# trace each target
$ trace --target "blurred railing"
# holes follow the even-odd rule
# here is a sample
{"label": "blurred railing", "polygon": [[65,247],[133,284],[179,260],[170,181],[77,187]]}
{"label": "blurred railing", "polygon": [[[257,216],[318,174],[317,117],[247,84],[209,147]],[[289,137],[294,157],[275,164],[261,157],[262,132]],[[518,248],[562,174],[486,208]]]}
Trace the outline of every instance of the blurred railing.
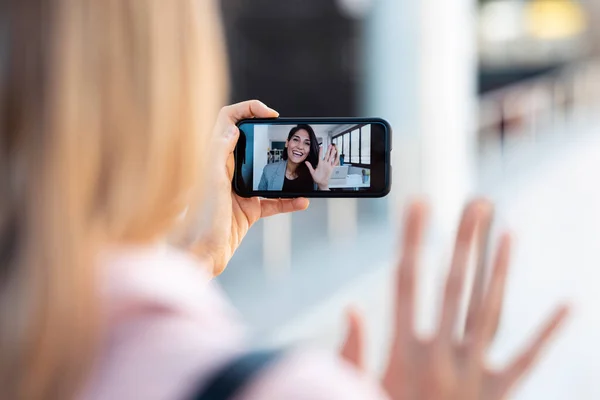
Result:
{"label": "blurred railing", "polygon": [[582,61],[563,67],[539,77],[523,81],[501,89],[484,94],[480,99],[478,129],[479,158],[485,160],[503,160],[507,148],[528,143],[536,143],[541,136],[571,131],[590,123],[600,110],[600,59],[591,59]]}

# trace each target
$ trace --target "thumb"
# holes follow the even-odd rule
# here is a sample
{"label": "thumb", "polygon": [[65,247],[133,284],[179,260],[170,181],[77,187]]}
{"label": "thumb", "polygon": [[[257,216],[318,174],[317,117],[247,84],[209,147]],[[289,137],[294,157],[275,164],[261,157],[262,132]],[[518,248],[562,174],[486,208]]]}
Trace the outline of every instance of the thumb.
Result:
{"label": "thumb", "polygon": [[[240,132],[238,128],[233,123],[224,129],[218,131],[211,144],[212,155],[214,164],[220,171],[224,166],[224,170],[227,172],[228,176],[233,174],[235,169],[235,163],[233,154],[238,143]],[[216,175],[220,178],[222,177],[220,173]]]}
{"label": "thumb", "polygon": [[341,350],[341,357],[361,371],[365,372],[364,347],[365,336],[364,321],[361,314],[356,309],[349,309],[346,316],[348,328],[346,338]]}
{"label": "thumb", "polygon": [[228,126],[223,136],[225,143],[225,154],[229,155],[229,154],[233,153],[238,142],[240,132],[236,125],[232,125],[234,124]]}
{"label": "thumb", "polygon": [[306,165],[311,175],[314,176],[315,172],[315,170],[310,162],[306,161],[305,160],[305,165]]}

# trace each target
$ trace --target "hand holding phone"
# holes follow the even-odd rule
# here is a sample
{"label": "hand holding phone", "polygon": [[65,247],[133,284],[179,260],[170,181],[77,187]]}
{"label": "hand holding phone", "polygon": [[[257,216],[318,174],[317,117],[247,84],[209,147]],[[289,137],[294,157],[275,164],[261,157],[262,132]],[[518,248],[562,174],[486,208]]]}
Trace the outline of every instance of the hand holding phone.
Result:
{"label": "hand holding phone", "polygon": [[232,191],[231,183],[235,173],[233,160],[236,147],[242,146],[246,136],[239,135],[235,125],[241,120],[247,118],[276,118],[279,114],[256,99],[224,107],[220,112],[213,131],[214,147],[206,150],[212,152],[212,161],[214,168],[211,169],[206,186],[211,188],[210,195],[205,197],[207,201],[198,201],[191,203],[177,232],[170,239],[172,245],[189,250],[212,265],[214,275],[219,275],[224,269],[252,225],[260,219],[279,214],[304,210],[310,205],[306,198],[280,199],[242,198]]}
{"label": "hand holding phone", "polygon": [[236,163],[233,190],[242,197],[261,197],[272,198],[295,197],[383,197],[389,193],[391,184],[390,154],[391,150],[391,127],[385,120],[373,118],[279,118],[243,120],[239,122],[240,138],[234,154]]}

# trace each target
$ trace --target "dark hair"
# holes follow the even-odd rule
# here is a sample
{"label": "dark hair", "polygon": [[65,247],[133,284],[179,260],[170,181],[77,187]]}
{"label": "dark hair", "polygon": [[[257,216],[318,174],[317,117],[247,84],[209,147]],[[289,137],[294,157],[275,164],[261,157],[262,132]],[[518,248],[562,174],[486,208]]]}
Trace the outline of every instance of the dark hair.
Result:
{"label": "dark hair", "polygon": [[[289,143],[294,134],[301,130],[304,130],[308,132],[310,141],[310,148],[309,153],[306,160],[316,169],[318,164],[319,152],[319,145],[318,140],[315,133],[313,129],[310,125],[304,124],[300,124],[291,129],[289,133],[287,139]],[[307,168],[305,164],[302,164],[299,168],[303,173],[306,168],[306,173],[309,173]],[[287,151],[284,151],[282,155],[283,161],[288,159]]]}

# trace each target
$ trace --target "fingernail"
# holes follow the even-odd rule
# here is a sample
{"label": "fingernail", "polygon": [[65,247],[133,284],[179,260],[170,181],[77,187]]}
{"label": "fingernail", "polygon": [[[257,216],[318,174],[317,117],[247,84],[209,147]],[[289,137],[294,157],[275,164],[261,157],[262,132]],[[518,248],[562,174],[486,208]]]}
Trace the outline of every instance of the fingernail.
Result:
{"label": "fingernail", "polygon": [[267,111],[268,111],[275,114],[280,115],[278,114],[280,113],[275,110],[269,107],[265,104],[261,102],[260,101],[261,107],[262,107]]}
{"label": "fingernail", "polygon": [[303,211],[307,209],[309,206],[309,200],[304,198],[297,198],[295,199],[294,200],[295,206],[302,209]]}

